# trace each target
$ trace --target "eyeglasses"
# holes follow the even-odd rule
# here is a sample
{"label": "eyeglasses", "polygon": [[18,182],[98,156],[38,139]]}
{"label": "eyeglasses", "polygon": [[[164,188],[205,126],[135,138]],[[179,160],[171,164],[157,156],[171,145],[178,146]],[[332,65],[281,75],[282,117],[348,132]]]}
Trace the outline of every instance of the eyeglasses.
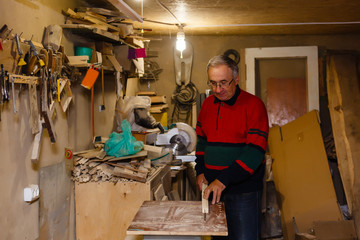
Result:
{"label": "eyeglasses", "polygon": [[218,82],[212,81],[208,81],[208,85],[213,88],[215,89],[218,85],[221,88],[225,88],[229,87],[231,83],[232,83],[234,79],[230,80],[232,81],[226,81],[224,80],[217,83]]}

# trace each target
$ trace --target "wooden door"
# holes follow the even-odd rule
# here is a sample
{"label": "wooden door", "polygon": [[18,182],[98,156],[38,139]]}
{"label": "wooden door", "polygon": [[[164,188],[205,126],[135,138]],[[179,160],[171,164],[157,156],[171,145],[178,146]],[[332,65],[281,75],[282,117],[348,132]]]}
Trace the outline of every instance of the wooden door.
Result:
{"label": "wooden door", "polygon": [[307,112],[307,100],[306,83],[306,79],[302,78],[269,78],[267,81],[267,98],[266,100],[269,119],[269,123],[270,127],[278,125],[281,126],[296,119],[297,118],[303,115]]}

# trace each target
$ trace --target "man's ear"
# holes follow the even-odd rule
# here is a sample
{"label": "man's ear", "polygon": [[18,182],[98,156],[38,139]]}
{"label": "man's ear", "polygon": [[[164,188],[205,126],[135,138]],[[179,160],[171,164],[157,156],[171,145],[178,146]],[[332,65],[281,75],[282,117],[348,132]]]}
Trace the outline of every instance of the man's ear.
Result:
{"label": "man's ear", "polygon": [[239,76],[238,74],[234,80],[236,84],[239,84]]}

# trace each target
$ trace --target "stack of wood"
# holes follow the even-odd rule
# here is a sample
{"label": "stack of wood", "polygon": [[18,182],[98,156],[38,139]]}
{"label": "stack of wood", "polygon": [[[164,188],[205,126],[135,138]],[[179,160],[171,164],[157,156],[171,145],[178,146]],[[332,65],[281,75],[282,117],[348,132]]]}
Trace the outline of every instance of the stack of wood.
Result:
{"label": "stack of wood", "polygon": [[128,23],[121,23],[122,19],[118,18],[118,22],[114,21],[111,15],[118,14],[110,11],[103,11],[106,9],[90,8],[81,8],[77,9],[77,12],[69,8],[67,11],[63,11],[63,14],[67,16],[66,24],[76,24],[85,25],[97,28],[97,29],[108,32],[117,36],[124,38],[129,35],[133,34],[133,25]]}
{"label": "stack of wood", "polygon": [[74,154],[74,168],[72,174],[72,180],[76,182],[82,182],[80,183],[91,182],[106,181],[111,182],[128,181],[135,180],[133,181],[146,182],[147,177],[156,169],[151,167],[151,161],[145,157],[147,157],[147,151],[141,151],[133,155],[121,157],[107,156],[105,151],[102,149],[93,149],[75,153]]}
{"label": "stack of wood", "polygon": [[162,113],[168,110],[168,106],[165,95],[157,95],[156,92],[148,91],[146,92],[138,92],[137,95],[140,96],[149,96],[151,100],[150,114],[151,113]]}

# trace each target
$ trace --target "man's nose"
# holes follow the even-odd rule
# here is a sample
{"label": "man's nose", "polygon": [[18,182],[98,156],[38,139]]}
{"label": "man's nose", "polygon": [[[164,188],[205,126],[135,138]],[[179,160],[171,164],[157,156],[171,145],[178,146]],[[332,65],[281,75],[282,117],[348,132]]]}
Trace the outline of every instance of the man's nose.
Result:
{"label": "man's nose", "polygon": [[217,93],[221,91],[222,88],[221,88],[219,84],[217,84],[215,88],[215,92],[217,92]]}

